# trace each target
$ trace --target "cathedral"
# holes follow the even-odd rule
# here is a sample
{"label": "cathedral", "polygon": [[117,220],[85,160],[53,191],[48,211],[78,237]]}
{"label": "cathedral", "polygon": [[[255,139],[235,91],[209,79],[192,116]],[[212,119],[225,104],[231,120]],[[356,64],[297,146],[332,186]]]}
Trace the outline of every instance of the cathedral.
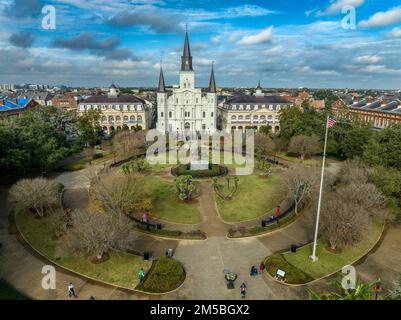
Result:
{"label": "cathedral", "polygon": [[183,53],[181,60],[181,69],[179,73],[180,82],[178,87],[174,87],[172,91],[167,92],[166,90],[162,66],[160,70],[159,82],[157,94],[157,123],[156,127],[159,131],[183,133],[188,132],[212,133],[216,130],[217,108],[217,101],[216,86],[213,67],[212,67],[209,86],[206,92],[202,92],[202,88],[196,88],[195,83],[195,73],[193,69],[192,60],[188,36],[186,31]]}

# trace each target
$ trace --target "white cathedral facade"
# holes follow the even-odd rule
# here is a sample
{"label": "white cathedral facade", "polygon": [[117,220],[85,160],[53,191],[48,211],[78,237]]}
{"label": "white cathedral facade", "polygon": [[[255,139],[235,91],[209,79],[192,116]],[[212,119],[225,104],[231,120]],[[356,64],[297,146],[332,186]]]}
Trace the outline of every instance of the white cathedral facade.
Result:
{"label": "white cathedral facade", "polygon": [[180,133],[189,132],[212,133],[216,130],[217,112],[217,96],[213,65],[212,68],[209,85],[207,92],[202,92],[202,88],[196,88],[196,84],[195,73],[192,66],[192,60],[187,31],[186,33],[183,54],[181,58],[181,69],[179,73],[180,82],[178,87],[169,92],[166,91],[164,77],[162,67],[160,71],[159,83],[157,95],[157,121],[156,128],[162,132],[176,132]]}

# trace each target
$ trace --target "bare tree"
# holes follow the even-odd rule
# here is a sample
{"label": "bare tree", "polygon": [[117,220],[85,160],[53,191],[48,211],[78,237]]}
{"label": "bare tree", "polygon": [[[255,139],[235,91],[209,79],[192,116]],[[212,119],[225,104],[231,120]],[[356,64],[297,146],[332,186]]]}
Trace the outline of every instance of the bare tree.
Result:
{"label": "bare tree", "polygon": [[299,155],[301,159],[302,164],[303,163],[306,157],[319,153],[321,150],[320,142],[318,137],[316,135],[308,136],[302,135],[298,135],[300,136],[295,136],[291,139],[289,147],[289,151],[295,153]]}
{"label": "bare tree", "polygon": [[67,231],[67,229],[69,222],[69,216],[68,211],[63,212],[60,208],[51,212],[50,216],[48,218],[48,222],[54,233],[54,237],[58,239],[62,237]]}
{"label": "bare tree", "polygon": [[109,249],[126,249],[127,246],[132,239],[131,234],[132,228],[127,217],[120,215],[97,211],[90,210],[80,211],[76,211],[72,212],[72,220],[73,226],[70,232],[70,240],[67,245],[69,249],[75,252],[86,254],[94,254],[96,258],[100,260]]}
{"label": "bare tree", "polygon": [[313,192],[317,187],[319,175],[317,171],[312,168],[305,168],[297,167],[292,169],[291,169],[284,174],[283,180],[289,191],[291,197],[295,203],[295,213],[298,214],[298,209],[300,205],[307,202],[311,197]]}
{"label": "bare tree", "polygon": [[33,209],[38,216],[40,217],[44,216],[47,209],[54,207],[60,206],[61,203],[60,194],[57,183],[43,178],[36,178],[32,179],[23,179],[18,181],[10,190],[10,195],[13,202],[14,200],[21,209]]}
{"label": "bare tree", "polygon": [[320,231],[324,239],[329,242],[331,249],[335,250],[339,247],[350,244],[360,240],[371,223],[372,219],[385,221],[388,211],[385,207],[385,199],[381,192],[372,184],[367,181],[367,174],[360,167],[356,167],[354,163],[345,163],[344,167],[336,181],[331,188],[327,188],[323,198],[321,217],[321,226]]}
{"label": "bare tree", "polygon": [[106,211],[116,213],[123,215],[133,212],[139,212],[145,210],[150,210],[152,202],[151,190],[146,185],[142,176],[136,175],[126,175],[118,173],[108,173],[110,174],[103,175],[94,180],[90,192],[92,200],[100,206]]}
{"label": "bare tree", "polygon": [[259,156],[265,156],[269,154],[274,150],[275,146],[274,142],[270,136],[266,134],[258,132],[254,134],[254,139],[255,153]]}
{"label": "bare tree", "polygon": [[146,139],[146,131],[143,130],[135,132],[124,130],[117,133],[114,137],[112,142],[113,144],[113,150],[119,154],[124,157],[128,157],[140,155],[146,152],[146,148],[147,144]]}

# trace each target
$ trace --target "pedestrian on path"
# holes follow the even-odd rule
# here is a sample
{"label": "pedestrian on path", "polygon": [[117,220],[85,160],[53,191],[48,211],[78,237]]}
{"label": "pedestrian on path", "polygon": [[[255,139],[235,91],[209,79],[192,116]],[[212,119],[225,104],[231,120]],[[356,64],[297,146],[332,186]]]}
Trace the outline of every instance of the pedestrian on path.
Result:
{"label": "pedestrian on path", "polygon": [[265,265],[263,261],[262,261],[259,266],[259,268],[260,274],[261,272],[262,274],[265,269]]}
{"label": "pedestrian on path", "polygon": [[243,300],[246,296],[246,284],[243,282],[240,287],[241,298],[242,296]]}
{"label": "pedestrian on path", "polygon": [[275,211],[275,216],[277,217],[281,215],[281,210],[280,206],[277,206],[276,210]]}
{"label": "pedestrian on path", "polygon": [[74,296],[76,299],[77,297],[77,296],[75,292],[74,286],[72,282],[71,281],[68,287],[68,293],[69,297]]}
{"label": "pedestrian on path", "polygon": [[145,273],[142,267],[138,273],[139,279],[141,284],[142,284],[143,286],[144,282]]}

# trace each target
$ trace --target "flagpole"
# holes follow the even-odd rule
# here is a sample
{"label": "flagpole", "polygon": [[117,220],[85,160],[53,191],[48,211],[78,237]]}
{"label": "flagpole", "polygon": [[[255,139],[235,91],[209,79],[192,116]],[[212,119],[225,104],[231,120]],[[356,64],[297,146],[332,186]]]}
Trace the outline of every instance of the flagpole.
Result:
{"label": "flagpole", "polygon": [[316,262],[318,259],[316,255],[316,251],[318,234],[319,224],[321,205],[323,186],[324,179],[325,163],[327,146],[328,134],[329,120],[330,116],[328,115],[326,120],[326,124],[325,139],[323,156],[321,174],[320,187],[318,203],[316,222],[315,233],[314,237],[313,252],[311,257],[310,257],[313,262]]}

